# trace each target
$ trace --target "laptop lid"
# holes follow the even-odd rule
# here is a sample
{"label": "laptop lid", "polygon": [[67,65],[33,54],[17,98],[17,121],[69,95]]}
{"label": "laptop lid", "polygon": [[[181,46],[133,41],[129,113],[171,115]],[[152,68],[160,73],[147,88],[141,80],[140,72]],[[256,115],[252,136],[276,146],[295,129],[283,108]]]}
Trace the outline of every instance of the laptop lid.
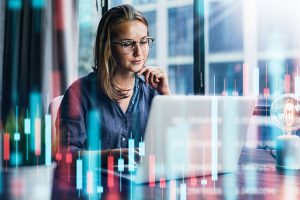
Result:
{"label": "laptop lid", "polygon": [[256,99],[252,97],[195,96],[159,96],[154,98],[151,108],[144,138],[145,146],[145,156],[137,169],[135,179],[136,183],[156,182],[162,179],[166,180],[200,176],[205,175],[212,175],[215,180],[219,173],[233,172],[237,165],[242,147],[245,141],[249,121],[254,109]]}

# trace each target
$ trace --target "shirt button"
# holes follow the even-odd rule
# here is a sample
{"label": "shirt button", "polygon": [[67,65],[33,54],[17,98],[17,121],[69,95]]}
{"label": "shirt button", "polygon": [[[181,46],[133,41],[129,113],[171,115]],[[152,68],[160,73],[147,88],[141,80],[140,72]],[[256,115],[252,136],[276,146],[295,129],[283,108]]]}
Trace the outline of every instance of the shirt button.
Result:
{"label": "shirt button", "polygon": [[132,101],[132,104],[134,104],[134,101]]}
{"label": "shirt button", "polygon": [[126,140],[126,138],[124,137],[122,137],[122,141],[125,142]]}

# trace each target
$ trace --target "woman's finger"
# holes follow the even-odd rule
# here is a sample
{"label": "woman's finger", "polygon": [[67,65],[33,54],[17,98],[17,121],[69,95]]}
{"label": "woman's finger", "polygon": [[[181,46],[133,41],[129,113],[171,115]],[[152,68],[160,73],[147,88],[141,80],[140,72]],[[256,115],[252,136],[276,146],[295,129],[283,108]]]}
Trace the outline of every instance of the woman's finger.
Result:
{"label": "woman's finger", "polygon": [[143,74],[148,68],[146,67],[142,67],[142,69],[137,72],[138,77],[139,76]]}
{"label": "woman's finger", "polygon": [[150,72],[149,79],[149,83],[151,86],[154,85],[154,81],[155,71],[154,70]]}

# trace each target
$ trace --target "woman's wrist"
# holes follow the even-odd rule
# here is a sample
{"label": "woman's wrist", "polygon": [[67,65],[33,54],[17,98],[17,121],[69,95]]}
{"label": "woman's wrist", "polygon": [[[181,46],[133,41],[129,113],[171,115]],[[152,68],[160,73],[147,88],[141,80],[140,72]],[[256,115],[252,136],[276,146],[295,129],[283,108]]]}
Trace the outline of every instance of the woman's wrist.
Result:
{"label": "woman's wrist", "polygon": [[171,92],[169,88],[165,89],[167,90],[162,90],[160,94],[161,95],[171,95]]}

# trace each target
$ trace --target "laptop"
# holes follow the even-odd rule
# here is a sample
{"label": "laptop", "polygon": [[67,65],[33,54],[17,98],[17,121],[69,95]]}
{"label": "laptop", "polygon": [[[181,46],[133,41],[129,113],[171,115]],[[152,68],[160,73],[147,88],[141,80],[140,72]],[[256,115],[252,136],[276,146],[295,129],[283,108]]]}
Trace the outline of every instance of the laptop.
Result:
{"label": "laptop", "polygon": [[228,96],[175,96],[158,96],[153,99],[144,138],[145,148],[145,155],[141,157],[141,161],[130,174],[121,174],[123,178],[127,178],[137,183],[142,183],[157,182],[163,180],[169,180],[212,175],[212,178],[216,180],[218,174],[232,172],[236,169],[241,151],[245,141],[249,122],[254,110],[256,100],[254,97]]}

